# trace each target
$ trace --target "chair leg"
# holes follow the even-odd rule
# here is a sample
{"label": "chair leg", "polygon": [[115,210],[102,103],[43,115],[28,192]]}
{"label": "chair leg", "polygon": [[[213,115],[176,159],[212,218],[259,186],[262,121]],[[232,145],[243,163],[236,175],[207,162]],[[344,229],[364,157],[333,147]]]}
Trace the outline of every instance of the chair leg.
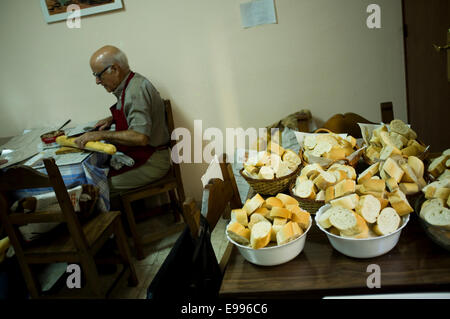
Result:
{"label": "chair leg", "polygon": [[127,219],[130,231],[132,235],[136,252],[136,258],[141,261],[144,257],[144,256],[141,238],[139,234],[138,233],[136,224],[134,216],[130,202],[124,198],[122,198],[122,201]]}
{"label": "chair leg", "polygon": [[21,258],[17,258],[22,271],[23,277],[31,297],[31,298],[36,299],[40,297],[40,295],[39,291],[40,291],[38,282],[34,276],[31,269],[29,265],[22,260]]}
{"label": "chair leg", "polygon": [[180,220],[180,216],[181,208],[179,204],[178,199],[176,195],[174,190],[169,190],[169,194],[172,208],[173,212],[174,219],[177,224]]}
{"label": "chair leg", "polygon": [[124,232],[121,220],[117,218],[114,227],[114,232],[116,241],[120,254],[122,257],[125,265],[129,267],[130,269],[129,285],[134,287],[138,285],[138,280],[135,268],[133,263],[131,259],[131,255],[127,239],[127,237]]}
{"label": "chair leg", "polygon": [[86,279],[87,285],[92,292],[95,297],[101,298],[105,298],[105,295],[102,294],[99,287],[100,283],[97,268],[95,263],[94,258],[86,253],[81,253],[80,263]]}

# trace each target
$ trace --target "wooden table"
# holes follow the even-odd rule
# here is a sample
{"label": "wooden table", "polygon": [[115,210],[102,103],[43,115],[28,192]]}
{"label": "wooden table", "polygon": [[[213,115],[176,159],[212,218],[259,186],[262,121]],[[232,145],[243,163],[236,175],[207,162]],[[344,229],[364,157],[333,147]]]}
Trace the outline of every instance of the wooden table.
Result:
{"label": "wooden table", "polygon": [[[308,232],[304,249],[296,258],[289,262],[281,265],[267,267],[254,265],[246,261],[235,247],[226,268],[220,292],[220,296],[224,298],[319,298],[326,296],[364,294],[450,291],[450,253],[432,242],[423,231],[416,215],[412,213],[409,223],[403,230],[399,241],[395,248],[383,256],[367,259],[357,259],[348,257],[333,249],[325,234],[314,224]],[[372,264],[380,265],[381,274],[381,288],[367,288],[367,279],[374,272],[367,272],[367,267]]]}

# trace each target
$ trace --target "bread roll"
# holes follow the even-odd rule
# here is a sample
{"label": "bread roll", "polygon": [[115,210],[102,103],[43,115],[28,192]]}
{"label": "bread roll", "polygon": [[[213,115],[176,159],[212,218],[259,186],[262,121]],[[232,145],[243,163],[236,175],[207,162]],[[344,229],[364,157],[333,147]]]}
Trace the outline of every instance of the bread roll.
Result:
{"label": "bread roll", "polygon": [[278,231],[276,236],[277,238],[277,243],[278,245],[282,245],[294,240],[300,236],[303,232],[301,228],[299,227],[297,223],[290,221],[285,225]]}
{"label": "bread roll", "polygon": [[297,200],[294,198],[286,194],[282,193],[279,193],[275,196],[280,200],[281,200],[284,206],[291,205],[297,205],[299,204]]}
{"label": "bread roll", "polygon": [[[116,153],[116,148],[114,145],[101,142],[97,141],[91,141],[86,143],[84,149],[92,151],[100,152],[112,155]],[[60,136],[56,138],[56,143],[60,145],[65,146],[77,148],[79,148],[77,144],[74,142],[76,138],[69,138],[66,136]]]}
{"label": "bread roll", "polygon": [[318,189],[324,190],[328,187],[334,185],[336,181],[336,179],[334,175],[328,172],[324,171],[325,172],[321,172],[314,180],[314,184],[318,187]]}
{"label": "bread roll", "polygon": [[448,158],[448,156],[446,155],[441,155],[433,160],[430,164],[428,168],[428,172],[436,178],[441,174],[443,173],[446,167],[445,165]]}
{"label": "bread roll", "polygon": [[231,212],[231,221],[234,221],[239,223],[243,225],[244,226],[248,226],[248,217],[247,212],[243,209],[233,209]]}
{"label": "bread roll", "polygon": [[298,223],[300,227],[304,230],[305,230],[309,227],[310,221],[310,213],[300,208],[299,206],[295,205],[288,205],[287,207],[291,212],[291,220],[294,222]]}
{"label": "bread roll", "polygon": [[243,245],[247,245],[249,244],[250,236],[250,230],[239,223],[237,222],[232,222],[228,225],[227,230],[228,236],[233,240],[239,244]]}
{"label": "bread roll", "polygon": [[381,163],[377,162],[369,167],[359,175],[358,180],[357,178],[358,184],[362,184],[366,181],[368,180],[378,172],[379,164]]}
{"label": "bread roll", "polygon": [[381,204],[379,200],[375,197],[371,195],[365,195],[360,197],[359,201],[355,209],[357,213],[363,217],[368,223],[375,223],[380,212],[381,208]]}
{"label": "bread roll", "polygon": [[335,187],[333,186],[329,186],[325,191],[325,202],[327,203],[334,199],[335,197]]}
{"label": "bread roll", "polygon": [[412,212],[414,210],[413,209],[410,205],[404,193],[399,189],[398,189],[388,195],[388,199],[391,204],[392,208],[394,208],[398,215],[403,216],[408,214]]}
{"label": "bread roll", "polygon": [[357,226],[357,220],[355,214],[350,210],[339,207],[335,207],[336,211],[328,218],[332,226],[336,227],[340,232],[342,234],[346,236],[352,236],[357,234],[359,230]]}
{"label": "bread roll", "polygon": [[359,201],[359,196],[356,194],[350,194],[330,201],[330,204],[334,207],[341,207],[345,208],[349,210],[355,209],[355,208]]}
{"label": "bread roll", "polygon": [[400,190],[406,195],[412,195],[417,193],[420,191],[419,188],[418,184],[414,183],[400,183],[399,186]]}
{"label": "bread roll", "polygon": [[400,225],[401,219],[400,217],[394,209],[390,207],[388,207],[382,210],[377,218],[377,222],[373,229],[375,233],[381,236],[383,235],[387,235],[397,230]]}
{"label": "bread roll", "polygon": [[253,213],[250,218],[250,220],[248,224],[248,227],[251,231],[252,229],[256,223],[261,222],[269,222],[265,217],[260,214],[254,213]]}
{"label": "bread roll", "polygon": [[264,247],[270,242],[272,230],[272,226],[270,222],[266,222],[262,221],[253,225],[253,227],[250,236],[250,243],[252,248],[255,249],[259,249]]}
{"label": "bread roll", "polygon": [[345,237],[360,239],[368,238],[369,236],[369,228],[364,218],[359,215],[354,213],[354,214],[356,218],[356,231],[355,229],[356,234],[349,236],[346,235],[346,232],[339,232],[339,235]]}
{"label": "bread roll", "polygon": [[291,218],[291,211],[286,208],[274,207],[271,209],[270,216],[274,218],[277,217],[289,219]]}
{"label": "bread roll", "polygon": [[264,199],[258,194],[256,194],[256,195],[246,202],[243,208],[247,213],[247,215],[251,215],[255,210],[261,207],[264,203]]}
{"label": "bread roll", "polygon": [[383,165],[382,168],[390,177],[394,178],[397,183],[400,183],[402,176],[403,178],[404,173],[403,169],[391,158],[388,158]]}
{"label": "bread roll", "polygon": [[309,180],[306,181],[298,184],[297,184],[293,190],[294,194],[295,195],[301,198],[310,199],[314,200],[316,197],[315,187],[313,182]]}
{"label": "bread roll", "polygon": [[284,206],[282,201],[279,199],[275,197],[268,197],[265,202],[266,206],[268,209],[272,209],[274,207],[282,207]]}
{"label": "bread roll", "polygon": [[354,180],[348,179],[346,179],[338,183],[334,186],[335,192],[335,198],[336,198],[350,194],[355,192],[355,190],[356,184]]}

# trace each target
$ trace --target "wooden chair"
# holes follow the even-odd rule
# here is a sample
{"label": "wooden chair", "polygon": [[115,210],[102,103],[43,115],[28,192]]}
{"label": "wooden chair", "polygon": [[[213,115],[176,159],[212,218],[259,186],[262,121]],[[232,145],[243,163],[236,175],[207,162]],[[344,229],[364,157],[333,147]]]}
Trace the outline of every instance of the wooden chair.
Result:
{"label": "wooden chair", "polygon": [[[175,301],[181,298],[195,298],[199,296],[189,295],[192,280],[199,272],[205,276],[211,285],[207,285],[208,293],[213,294],[218,292],[225,268],[232,251],[233,245],[228,245],[222,258],[218,262],[211,245],[200,240],[206,238],[202,236],[201,218],[201,214],[206,217],[206,222],[209,227],[209,231],[212,232],[220,218],[227,210],[228,205],[233,209],[241,208],[242,204],[230,164],[225,162],[227,157],[223,156],[223,161],[220,165],[223,179],[211,179],[203,191],[203,204],[201,213],[194,200],[190,199],[184,203],[184,215],[187,225],[170,252],[147,290],[147,298],[157,301],[168,297]],[[201,265],[202,269],[195,269],[195,254],[198,250],[203,252]],[[201,292],[201,299],[208,298]],[[198,249],[201,244],[204,249]],[[205,251],[207,245],[209,254]]]}
{"label": "wooden chair", "polygon": [[388,124],[394,119],[393,107],[393,103],[391,102],[382,102],[384,103],[380,103],[380,107],[381,113],[382,122]]}
{"label": "wooden chair", "polygon": [[[82,275],[86,280],[86,288],[90,288],[92,295],[97,298],[107,296],[117,281],[110,287],[102,290],[95,259],[96,255],[113,233],[120,253],[120,257],[114,256],[109,261],[123,264],[124,268],[119,277],[129,275],[129,283],[134,286],[138,283],[126,236],[123,230],[119,212],[102,212],[89,219],[85,224],[81,224],[76,214],[58,168],[55,163],[54,159],[43,159],[48,176],[25,166],[16,166],[9,169],[0,176],[0,217],[14,249],[26,284],[32,298],[44,297],[33,269],[33,264],[44,264],[64,262],[71,264],[81,264]],[[11,212],[10,208],[12,203],[7,195],[16,189],[44,188],[53,187],[61,212],[36,212],[27,214]],[[46,234],[41,238],[30,243],[24,243],[18,227],[31,223],[48,223],[50,222],[59,222],[64,224],[68,227],[60,232]]]}
{"label": "wooden chair", "polygon": [[[218,179],[211,179],[203,190],[202,214],[205,216],[212,231],[221,217],[230,218],[229,213],[228,204],[230,209],[238,209],[243,207],[234,175],[232,169],[231,164],[227,163],[226,155],[223,155],[220,165],[222,174],[224,180]],[[191,231],[193,238],[197,237],[199,228],[200,212],[192,199],[184,204],[184,215],[187,223]],[[223,256],[219,262],[221,270],[223,272],[233,247],[232,245],[228,245]]]}
{"label": "wooden chair", "polygon": [[[182,205],[185,200],[185,194],[181,176],[180,164],[172,163],[171,168],[164,178],[144,186],[130,190],[120,195],[121,199],[128,223],[134,244],[137,259],[144,259],[143,245],[177,232],[183,229],[184,225],[180,220],[180,216],[182,216]],[[139,234],[135,218],[132,207],[132,202],[160,194],[168,193],[172,210],[174,214],[175,223],[169,228],[150,234]],[[174,129],[173,115],[170,100],[164,100],[166,112],[166,119],[169,131],[170,135]],[[175,140],[170,140],[170,150],[175,146]]]}
{"label": "wooden chair", "polygon": [[357,114],[349,112],[344,114],[335,114],[324,123],[322,127],[331,131],[335,133],[347,133],[356,138],[361,138],[361,131],[359,125],[356,123],[360,123],[377,124],[372,122]]}

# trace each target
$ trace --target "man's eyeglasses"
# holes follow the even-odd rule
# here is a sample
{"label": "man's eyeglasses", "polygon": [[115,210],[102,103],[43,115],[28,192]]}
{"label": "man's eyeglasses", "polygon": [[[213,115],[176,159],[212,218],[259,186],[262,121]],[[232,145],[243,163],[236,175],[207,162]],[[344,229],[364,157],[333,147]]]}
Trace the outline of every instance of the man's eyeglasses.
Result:
{"label": "man's eyeglasses", "polygon": [[100,80],[103,73],[113,65],[108,65],[107,67],[100,72],[94,72],[93,75]]}

